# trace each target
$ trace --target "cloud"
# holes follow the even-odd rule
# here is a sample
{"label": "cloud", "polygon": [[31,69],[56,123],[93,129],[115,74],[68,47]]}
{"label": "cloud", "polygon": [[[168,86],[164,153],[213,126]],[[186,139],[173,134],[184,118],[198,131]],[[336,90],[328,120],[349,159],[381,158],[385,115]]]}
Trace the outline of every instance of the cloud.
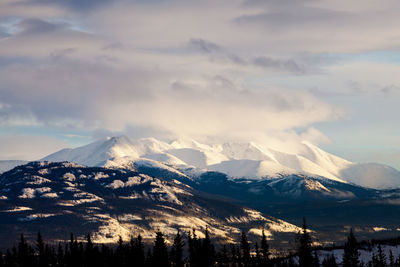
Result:
{"label": "cloud", "polygon": [[[86,63],[65,59],[56,59],[55,61],[49,60],[37,65],[24,65],[20,64],[9,66],[0,71],[0,78],[4,81],[0,86],[0,96],[1,102],[9,104],[8,113],[12,114],[21,112],[21,105],[29,113],[34,115],[37,121],[52,125],[65,121],[70,121],[79,126],[93,127],[101,118],[102,111],[119,104],[123,105],[131,100],[140,101],[148,94],[145,89],[146,73],[140,70],[136,72],[132,70],[117,71],[106,65]],[[140,75],[140,80],[135,79]],[[85,124],[76,123],[80,121]]]}
{"label": "cloud", "polygon": [[199,51],[206,53],[214,53],[221,52],[222,48],[216,44],[199,38],[191,38],[188,43],[189,47],[191,47]]}
{"label": "cloud", "polygon": [[270,57],[262,56],[258,56],[252,59],[247,59],[243,58],[238,55],[234,54],[214,43],[198,38],[191,38],[188,43],[188,46],[196,51],[209,55],[211,61],[235,64],[245,66],[254,66],[273,71],[285,72],[297,74],[304,74],[306,71],[304,67],[299,65],[294,59],[285,60],[279,59],[275,59]]}
{"label": "cloud", "polygon": [[257,66],[259,66],[265,68],[269,68],[281,70],[290,72],[292,73],[301,74],[305,73],[305,70],[301,67],[300,67],[298,63],[292,59],[288,60],[279,60],[273,59],[269,57],[258,57],[254,58],[253,63]]}
{"label": "cloud", "polygon": [[350,13],[348,13],[327,8],[321,8],[304,5],[304,1],[295,1],[291,3],[282,0],[283,3],[278,3],[278,1],[269,1],[266,10],[256,14],[246,15],[241,16],[235,19],[235,22],[242,24],[249,24],[266,27],[270,29],[279,30],[285,30],[285,28],[290,28],[294,27],[299,28],[312,26],[313,28],[317,28],[329,26],[333,23],[337,23],[342,25],[349,22],[353,19]]}
{"label": "cloud", "polygon": [[112,1],[110,0],[58,0],[33,0],[32,2],[36,4],[54,5],[58,5],[66,7],[74,10],[80,12],[87,12],[88,10],[92,10],[101,6],[112,3]]}
{"label": "cloud", "polygon": [[135,110],[144,112],[141,123],[160,127],[174,133],[190,136],[238,136],[251,138],[249,134],[266,133],[272,131],[287,130],[294,127],[308,125],[317,121],[323,121],[335,118],[335,108],[322,103],[311,95],[297,92],[282,92],[278,89],[267,89],[256,91],[231,87],[219,86],[220,79],[211,80],[203,86],[181,82],[173,87],[167,96],[155,99],[155,105],[144,105],[139,104]]}
{"label": "cloud", "polygon": [[308,141],[313,144],[319,144],[324,143],[322,144],[332,143],[332,141],[327,135],[323,133],[319,130],[313,127],[309,127],[307,130],[301,133],[300,134],[300,139],[303,140]]}
{"label": "cloud", "polygon": [[[125,133],[136,137],[150,135],[167,138],[186,136],[205,136],[211,138],[264,139],[280,145],[298,143],[302,138],[318,143],[330,140],[313,125],[319,122],[329,122],[344,117],[342,105],[355,107],[359,100],[342,100],[347,96],[380,90],[381,95],[397,95],[398,82],[393,73],[397,73],[397,66],[385,66],[385,73],[364,62],[348,62],[349,55],[390,48],[396,51],[400,44],[397,32],[399,25],[397,3],[390,0],[386,6],[368,1],[276,1],[179,1],[93,1],[5,0],[0,2],[0,16],[7,22],[0,31],[9,33],[0,42],[0,123],[4,128],[19,125],[33,125],[48,128],[67,129],[71,128],[90,132],[95,136]],[[348,86],[350,78],[358,84],[362,92],[351,91]],[[297,133],[296,128],[305,129],[303,133]]]}
{"label": "cloud", "polygon": [[10,36],[10,35],[7,30],[6,27],[0,25],[0,39],[6,37]]}
{"label": "cloud", "polygon": [[0,3],[0,15],[2,18],[13,19],[20,17],[29,18],[34,18],[32,17],[40,18],[61,17],[67,14],[65,10],[61,7],[57,5],[42,3],[37,1],[27,0],[2,0]]}
{"label": "cloud", "polygon": [[41,19],[33,18],[29,18],[31,19],[24,19],[16,24],[15,26],[19,29],[19,34],[23,35],[26,34],[41,34],[68,28],[68,24],[64,23],[51,23]]}
{"label": "cloud", "polygon": [[199,63],[189,63],[197,60],[199,56],[197,52],[184,55],[162,51],[144,51],[121,42],[113,42],[105,36],[91,34],[71,28],[70,23],[35,19],[25,19],[15,24],[20,30],[0,45],[3,56],[12,55],[31,60],[23,63],[17,61],[7,64],[0,69],[0,98],[3,104],[7,104],[7,111],[3,111],[2,125],[34,124],[49,127],[70,127],[76,129],[122,132],[133,128],[139,132],[161,134],[166,136],[195,135],[222,136],[231,131],[236,136],[243,136],[249,133],[276,131],[286,131],[294,127],[310,125],[315,122],[336,119],[338,113],[336,109],[317,99],[306,91],[292,91],[267,85],[260,88],[251,88],[245,81],[245,76],[262,74],[255,66],[264,69],[298,71],[294,66],[292,61],[282,61],[264,57],[260,57],[253,61],[245,59],[212,42],[197,38],[189,38],[188,47],[214,57],[210,61]]}

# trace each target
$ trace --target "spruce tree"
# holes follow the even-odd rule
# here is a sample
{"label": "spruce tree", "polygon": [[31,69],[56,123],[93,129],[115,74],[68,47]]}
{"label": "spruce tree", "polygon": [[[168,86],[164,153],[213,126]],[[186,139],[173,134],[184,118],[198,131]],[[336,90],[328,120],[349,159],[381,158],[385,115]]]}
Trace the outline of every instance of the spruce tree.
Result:
{"label": "spruce tree", "polygon": [[291,256],[288,261],[288,262],[287,266],[290,267],[296,267],[294,266],[298,267],[297,266],[294,262],[293,256],[292,258]]}
{"label": "spruce tree", "polygon": [[38,266],[41,267],[47,266],[47,264],[45,254],[45,247],[40,231],[39,231],[37,235],[36,248],[38,256]]}
{"label": "spruce tree", "polygon": [[153,254],[150,248],[149,248],[146,255],[145,266],[148,267],[152,267],[156,265],[153,265]]}
{"label": "spruce tree", "polygon": [[14,245],[11,252],[8,248],[4,257],[4,260],[5,266],[11,266],[15,265],[17,257],[16,254],[16,249]]}
{"label": "spruce tree", "polygon": [[322,265],[322,267],[337,267],[338,265],[337,266],[336,260],[333,254],[328,256],[323,260]]}
{"label": "spruce tree", "polygon": [[223,245],[221,255],[220,262],[220,266],[224,266],[225,267],[229,266],[229,262],[228,251],[226,245]]}
{"label": "spruce tree", "polygon": [[254,261],[253,264],[255,266],[260,266],[261,264],[261,259],[260,252],[258,244],[258,242],[255,242],[255,259],[252,261]]}
{"label": "spruce tree", "polygon": [[188,244],[189,260],[190,266],[196,266],[196,257],[195,244],[196,234],[195,236],[195,232],[193,229],[193,238],[190,232],[188,234]]}
{"label": "spruce tree", "polygon": [[142,238],[140,234],[139,233],[135,240],[132,239],[131,242],[131,253],[133,258],[132,261],[132,265],[136,267],[143,267],[145,263],[145,255],[144,246],[142,240]]}
{"label": "spruce tree", "polygon": [[313,257],[313,265],[311,266],[315,267],[319,267],[320,265],[319,257],[317,252],[315,249]]}
{"label": "spruce tree", "polygon": [[347,239],[347,241],[344,246],[344,250],[343,259],[342,263],[343,267],[355,267],[359,266],[360,262],[359,260],[358,243],[353,233],[353,231],[351,228],[349,235]]}
{"label": "spruce tree", "polygon": [[261,261],[262,266],[270,266],[270,262],[269,259],[270,255],[269,246],[267,240],[267,238],[265,234],[264,229],[262,231],[261,245],[261,249],[260,253]]}
{"label": "spruce tree", "polygon": [[378,253],[377,257],[378,263],[377,267],[385,267],[387,266],[386,257],[385,253],[382,250],[382,248],[380,244],[378,246]]}
{"label": "spruce tree", "polygon": [[179,230],[178,230],[176,235],[174,239],[173,245],[171,251],[171,256],[172,266],[175,267],[182,267],[184,266],[183,257],[183,253],[184,241],[183,241],[181,236]]}
{"label": "spruce tree", "polygon": [[164,237],[164,235],[159,231],[157,231],[156,234],[155,243],[153,249],[153,266],[164,267],[168,267],[170,266],[168,256],[168,252]]}
{"label": "spruce tree", "polygon": [[373,252],[372,257],[370,264],[371,266],[375,267],[379,266],[379,263],[377,255],[374,253]]}
{"label": "spruce tree", "polygon": [[239,258],[238,260],[239,256],[237,254],[236,246],[232,244],[231,244],[230,248],[231,252],[231,260],[232,266],[237,266],[238,262],[239,264]]}
{"label": "spruce tree", "polygon": [[103,244],[101,246],[100,253],[102,256],[102,266],[115,266],[115,263],[113,257],[113,251],[107,246]]}
{"label": "spruce tree", "polygon": [[308,267],[312,266],[313,263],[313,259],[311,245],[311,237],[307,230],[306,221],[304,217],[303,220],[303,226],[301,234],[299,231],[297,238],[298,249],[299,265],[301,267]]}
{"label": "spruce tree", "polygon": [[202,247],[201,240],[197,238],[197,236],[195,230],[192,230],[192,235],[189,231],[188,238],[189,260],[190,266],[193,267],[201,267],[202,262],[201,261]]}
{"label": "spruce tree", "polygon": [[205,267],[213,266],[215,258],[215,250],[210,238],[208,230],[208,228],[206,228],[205,232],[205,236],[200,245],[201,246],[200,251],[200,259],[199,257],[200,266]]}
{"label": "spruce tree", "polygon": [[121,236],[119,236],[117,249],[116,247],[114,258],[115,258],[114,264],[118,267],[124,267],[127,265],[126,262],[126,249],[125,245]]}
{"label": "spruce tree", "polygon": [[58,245],[57,258],[57,264],[59,267],[63,267],[64,265],[64,252],[61,244],[60,241]]}
{"label": "spruce tree", "polygon": [[30,267],[35,260],[34,256],[34,252],[33,250],[28,244],[25,239],[23,234],[21,234],[20,239],[20,241],[18,245],[18,249],[16,250],[17,258],[18,265],[21,267]]}
{"label": "spruce tree", "polygon": [[390,248],[389,253],[389,267],[395,267],[395,262],[392,250]]}
{"label": "spruce tree", "polygon": [[236,247],[234,248],[236,248],[237,262],[238,266],[241,266],[242,264],[242,258],[240,246]]}
{"label": "spruce tree", "polygon": [[400,254],[399,254],[395,262],[395,266],[398,267],[400,267]]}
{"label": "spruce tree", "polygon": [[56,249],[52,246],[51,245],[49,252],[50,252],[49,256],[48,260],[49,258],[49,265],[46,266],[57,266],[57,258],[55,250]]}
{"label": "spruce tree", "polygon": [[248,266],[250,265],[250,245],[247,239],[245,232],[242,232],[241,234],[240,249],[241,247],[242,262],[243,266],[247,267]]}
{"label": "spruce tree", "polygon": [[[80,265],[79,258],[79,250],[77,241],[74,239],[74,235],[71,233],[70,237],[69,248],[69,252],[67,256],[67,265],[70,266],[78,266]],[[68,251],[67,248],[66,251]]]}
{"label": "spruce tree", "polygon": [[90,234],[87,234],[86,241],[86,243],[84,251],[84,261],[86,266],[90,267],[95,266],[95,264],[97,260],[95,257],[95,252],[93,243],[91,239]]}

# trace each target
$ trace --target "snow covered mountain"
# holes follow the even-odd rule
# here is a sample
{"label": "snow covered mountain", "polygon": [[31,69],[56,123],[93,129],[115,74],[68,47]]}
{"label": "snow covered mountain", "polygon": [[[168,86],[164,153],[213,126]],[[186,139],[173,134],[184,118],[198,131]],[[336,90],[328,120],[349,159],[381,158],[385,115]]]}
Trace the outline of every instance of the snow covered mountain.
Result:
{"label": "snow covered mountain", "polygon": [[241,230],[256,236],[261,234],[263,228],[270,238],[289,236],[293,239],[293,234],[300,230],[297,226],[267,215],[254,209],[220,199],[216,196],[199,191],[177,180],[166,177],[157,178],[135,171],[97,167],[88,167],[68,162],[59,163],[43,162],[33,162],[13,169],[0,175],[0,236],[1,234],[0,247],[23,232],[28,238],[35,235],[39,229],[45,236],[55,240],[67,239],[71,231],[81,237],[90,232],[96,242],[116,242],[120,236],[125,240],[140,233],[145,240],[152,241],[156,230],[160,229],[169,237],[173,236],[179,228],[184,234],[195,229],[200,237],[207,227],[216,239],[227,241],[237,240]]}
{"label": "snow covered mountain", "polygon": [[[40,229],[45,235],[55,239],[65,238],[72,232],[82,236],[91,231],[98,242],[114,242],[120,235],[125,238],[140,232],[145,238],[152,239],[155,229],[162,229],[170,237],[178,229],[185,230],[210,228],[217,239],[229,240],[236,239],[239,233],[244,230],[257,237],[264,226],[271,238],[278,237],[285,242],[292,238],[304,215],[313,223],[312,228],[322,241],[341,237],[339,233],[347,232],[350,226],[358,227],[358,233],[366,238],[373,238],[377,236],[398,234],[398,217],[393,214],[400,214],[400,189],[387,189],[400,186],[400,176],[398,170],[379,164],[356,164],[330,154],[307,142],[302,143],[301,153],[293,154],[268,148],[265,144],[249,143],[202,144],[193,140],[177,141],[169,143],[150,138],[131,141],[126,136],[108,138],[74,149],[64,149],[46,157],[39,162],[33,162],[19,166],[0,175],[0,235],[14,237],[21,232],[34,234]],[[5,170],[25,162],[4,162]],[[378,232],[373,229],[387,229]]]}
{"label": "snow covered mountain", "polygon": [[271,241],[279,245],[293,239],[303,216],[312,223],[312,228],[318,235],[321,242],[330,241],[333,235],[339,239],[349,226],[357,227],[359,235],[369,239],[383,234],[394,235],[398,233],[398,222],[400,190],[382,190],[370,189],[321,177],[313,177],[302,175],[282,175],[276,178],[262,179],[231,179],[226,174],[210,171],[206,171],[193,177],[157,161],[145,159],[140,159],[132,164],[130,169],[99,167],[89,167],[69,162],[32,162],[15,168],[0,175],[0,234],[5,241],[23,232],[29,237],[35,236],[38,230],[51,239],[60,240],[67,238],[72,231],[80,237],[90,232],[96,242],[115,242],[120,235],[126,240],[132,235],[140,234],[151,242],[157,229],[161,229],[168,236],[172,236],[179,229],[186,232],[195,228],[200,236],[206,226],[213,234],[213,238],[226,241],[237,240],[241,230],[245,231],[254,238],[261,234],[261,229],[265,229]]}
{"label": "snow covered mountain", "polygon": [[51,161],[68,161],[89,166],[128,167],[133,164],[150,163],[157,164],[183,172],[190,170],[191,174],[196,173],[200,174],[206,171],[216,171],[224,173],[233,178],[245,178],[260,179],[273,178],[283,174],[301,174],[324,177],[338,182],[353,183],[366,187],[383,189],[400,187],[400,172],[393,168],[380,164],[362,164],[354,163],[328,153],[307,142],[302,142],[301,154],[292,154],[282,151],[278,151],[270,148],[265,144],[259,144],[254,142],[246,143],[230,143],[209,145],[200,143],[193,140],[168,143],[151,138],[140,139],[133,142],[124,136],[119,136],[100,140],[85,146],[72,149],[64,149],[41,159]]}

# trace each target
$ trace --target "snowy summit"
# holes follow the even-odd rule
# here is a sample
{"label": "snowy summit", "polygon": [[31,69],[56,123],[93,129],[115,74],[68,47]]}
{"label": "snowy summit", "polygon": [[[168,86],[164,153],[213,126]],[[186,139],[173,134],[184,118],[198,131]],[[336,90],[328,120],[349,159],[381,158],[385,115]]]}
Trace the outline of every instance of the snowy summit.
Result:
{"label": "snowy summit", "polygon": [[64,149],[47,156],[42,159],[48,161],[68,161],[89,166],[124,167],[134,164],[157,164],[166,168],[173,168],[178,171],[191,170],[191,172],[217,171],[226,174],[232,178],[266,179],[276,177],[283,174],[301,174],[324,177],[336,181],[356,184],[361,186],[381,189],[400,187],[400,171],[385,165],[373,163],[364,164],[351,162],[326,152],[314,145],[305,141],[301,143],[302,149],[300,154],[294,154],[269,148],[268,145],[253,142],[243,143],[203,144],[193,140],[187,141],[176,141],[168,143],[152,138],[145,138],[132,141],[126,136],[115,137],[106,138],[84,146],[72,149]]}

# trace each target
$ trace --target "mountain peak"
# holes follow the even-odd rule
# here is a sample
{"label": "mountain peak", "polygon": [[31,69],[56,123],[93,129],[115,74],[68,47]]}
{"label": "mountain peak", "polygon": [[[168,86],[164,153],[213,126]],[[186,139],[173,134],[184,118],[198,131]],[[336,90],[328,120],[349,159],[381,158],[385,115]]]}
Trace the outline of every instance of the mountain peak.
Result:
{"label": "mountain peak", "polygon": [[119,136],[107,137],[106,140],[112,143],[117,144],[123,143],[123,144],[127,143],[131,143],[130,139],[126,136],[125,135],[121,135]]}
{"label": "mountain peak", "polygon": [[[265,144],[253,142],[232,142],[220,144],[204,144],[191,139],[180,139],[170,144],[151,137],[132,141],[126,136],[122,135],[106,138],[78,148],[62,150],[46,157],[42,160],[57,161],[69,161],[90,166],[106,166],[123,167],[140,160],[151,160],[172,166],[180,172],[187,168],[200,173],[209,170],[216,171],[227,174],[233,178],[242,178],[263,179],[275,177],[281,173],[294,174],[303,174],[322,177],[341,182],[352,182],[364,186],[377,188],[388,187],[388,180],[394,188],[400,185],[400,171],[384,168],[380,166],[374,167],[356,164],[331,154],[308,142],[301,142],[302,150],[297,154],[292,154],[270,148]],[[371,179],[375,177],[366,178],[365,169],[374,170],[373,174],[381,179]]]}

